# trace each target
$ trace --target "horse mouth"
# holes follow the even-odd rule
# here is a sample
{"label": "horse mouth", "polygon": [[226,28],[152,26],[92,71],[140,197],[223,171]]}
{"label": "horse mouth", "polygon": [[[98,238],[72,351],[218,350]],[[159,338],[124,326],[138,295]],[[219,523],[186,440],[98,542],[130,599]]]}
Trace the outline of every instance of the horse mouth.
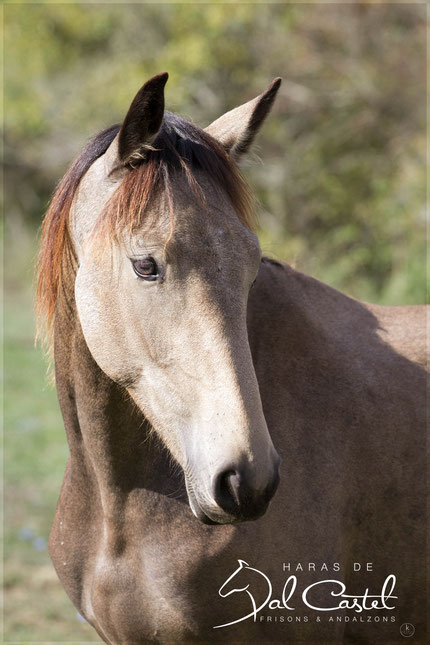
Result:
{"label": "horse mouth", "polygon": [[195,502],[193,503],[192,504],[190,500],[190,507],[195,517],[200,521],[205,524],[210,525],[216,525],[221,523],[212,519],[202,511],[202,510]]}
{"label": "horse mouth", "polygon": [[240,516],[235,516],[225,512],[221,509],[215,509],[208,511],[203,510],[197,499],[195,493],[186,481],[186,487],[190,508],[195,517],[204,524],[211,525],[219,525],[234,524],[246,521],[253,521],[265,514],[269,504],[262,508],[260,512],[256,513],[251,517]]}
{"label": "horse mouth", "polygon": [[198,501],[194,492],[186,481],[186,487],[190,508],[194,516],[203,523],[209,525],[219,525],[237,523],[235,522],[241,521],[232,516],[226,514],[220,509],[219,514],[215,512],[208,515],[202,508]]}

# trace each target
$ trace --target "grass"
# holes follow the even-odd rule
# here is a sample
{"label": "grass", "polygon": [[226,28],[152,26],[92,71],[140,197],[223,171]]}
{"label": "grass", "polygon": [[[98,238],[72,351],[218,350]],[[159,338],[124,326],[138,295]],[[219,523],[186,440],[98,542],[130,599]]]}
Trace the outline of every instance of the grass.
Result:
{"label": "grass", "polygon": [[77,612],[61,586],[49,557],[46,545],[56,505],[68,452],[64,429],[55,391],[46,378],[47,363],[40,348],[34,348],[34,319],[32,310],[31,269],[12,275],[10,270],[13,266],[31,267],[33,263],[33,241],[26,240],[17,245],[13,243],[6,256],[5,297],[4,348],[5,381],[4,432],[4,624],[3,643],[56,642],[101,642],[94,629],[78,620]]}

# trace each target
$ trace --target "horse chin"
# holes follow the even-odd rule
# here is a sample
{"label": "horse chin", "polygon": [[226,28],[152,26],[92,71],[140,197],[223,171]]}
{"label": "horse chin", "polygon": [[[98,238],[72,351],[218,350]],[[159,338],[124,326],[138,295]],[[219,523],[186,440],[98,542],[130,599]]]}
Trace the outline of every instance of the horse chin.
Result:
{"label": "horse chin", "polygon": [[209,525],[223,525],[236,523],[242,521],[232,516],[221,513],[215,517],[211,517],[205,512],[201,508],[201,507],[190,501],[190,507],[194,515],[198,519],[203,523]]}
{"label": "horse chin", "polygon": [[189,504],[192,512],[197,519],[203,523],[209,525],[218,525],[231,524],[240,521],[232,516],[226,514],[220,509],[221,513],[209,513],[204,511],[198,502],[194,493],[186,482],[186,487],[188,496]]}
{"label": "horse chin", "polygon": [[195,517],[200,521],[205,524],[210,525],[214,525],[219,524],[219,523],[213,520],[202,511],[200,507],[190,501],[190,507]]}

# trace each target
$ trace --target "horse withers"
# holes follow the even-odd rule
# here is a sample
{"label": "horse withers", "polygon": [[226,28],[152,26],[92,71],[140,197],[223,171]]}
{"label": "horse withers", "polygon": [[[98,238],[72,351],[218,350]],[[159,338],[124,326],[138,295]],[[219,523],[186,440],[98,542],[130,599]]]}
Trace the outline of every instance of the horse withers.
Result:
{"label": "horse withers", "polygon": [[[255,600],[264,590],[253,589],[254,614],[249,612],[250,592],[218,593],[240,562],[246,562],[258,581],[269,580],[273,591],[285,581],[285,562],[339,562],[344,583],[357,586],[354,563],[374,562],[365,584],[376,585],[384,574],[397,573],[396,606],[385,628],[386,642],[397,642],[400,619],[415,625],[416,637],[425,639],[425,536],[424,449],[425,392],[423,312],[422,308],[382,308],[361,304],[284,265],[261,257],[258,241],[252,230],[253,200],[235,162],[249,147],[271,107],[281,81],[277,78],[263,94],[226,114],[203,130],[164,109],[165,73],[149,80],[138,92],[121,126],[112,126],[92,139],[60,183],[44,222],[39,263],[38,304],[53,332],[56,381],[70,452],[50,539],[50,553],[62,584],[79,611],[107,643],[242,642],[370,643],[382,633],[380,624],[351,624],[346,606],[335,610],[346,619],[332,623],[311,621],[308,608],[294,608],[296,620],[268,620],[271,607]],[[299,583],[307,585],[314,575],[308,567]],[[278,488],[280,455],[283,460],[281,483]]]}

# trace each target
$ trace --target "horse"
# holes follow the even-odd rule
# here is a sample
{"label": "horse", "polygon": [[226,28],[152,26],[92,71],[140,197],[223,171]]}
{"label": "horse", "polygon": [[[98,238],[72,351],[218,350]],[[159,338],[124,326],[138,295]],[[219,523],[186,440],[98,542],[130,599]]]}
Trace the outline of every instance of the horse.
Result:
{"label": "horse", "polygon": [[[291,643],[403,643],[403,623],[416,644],[429,642],[426,618],[426,408],[425,307],[417,306],[384,307],[360,302],[279,261],[262,256],[254,228],[254,201],[237,163],[251,145],[272,106],[282,79],[275,79],[263,94],[228,112],[204,129],[164,109],[164,88],[169,75],[160,73],[142,85],[122,121],[92,138],[58,186],[44,220],[38,262],[37,310],[53,347],[56,386],[70,452],[50,535],[49,553],[63,587],[79,612],[106,643]],[[286,577],[296,575],[297,586],[287,608],[277,601],[246,620],[236,621],[250,613],[249,593],[219,594],[240,561],[270,582],[274,600],[280,600]],[[374,605],[360,609],[372,596]]]}

